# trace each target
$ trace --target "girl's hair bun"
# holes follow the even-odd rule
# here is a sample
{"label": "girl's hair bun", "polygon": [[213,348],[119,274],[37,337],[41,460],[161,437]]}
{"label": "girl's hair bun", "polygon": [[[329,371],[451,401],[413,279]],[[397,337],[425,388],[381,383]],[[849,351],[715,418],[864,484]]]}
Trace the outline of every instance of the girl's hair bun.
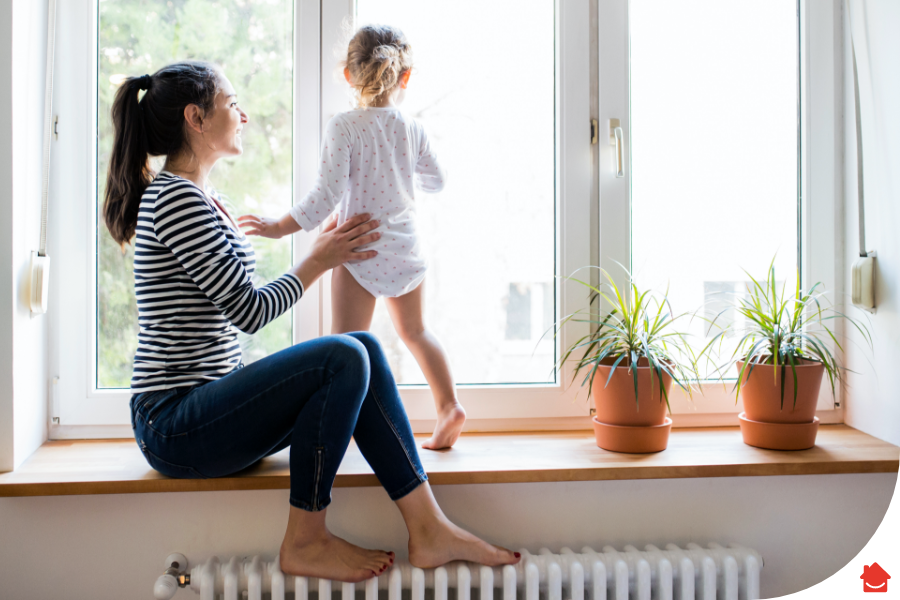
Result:
{"label": "girl's hair bun", "polygon": [[358,105],[365,108],[377,103],[397,86],[403,73],[412,68],[412,48],[402,31],[394,27],[378,25],[368,25],[359,29],[350,41],[345,65],[349,70],[353,81]]}

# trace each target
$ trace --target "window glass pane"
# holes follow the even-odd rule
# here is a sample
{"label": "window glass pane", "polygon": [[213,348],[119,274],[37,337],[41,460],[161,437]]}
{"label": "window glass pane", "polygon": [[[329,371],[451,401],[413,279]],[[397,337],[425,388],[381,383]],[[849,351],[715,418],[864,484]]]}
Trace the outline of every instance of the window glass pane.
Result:
{"label": "window glass pane", "polygon": [[[416,0],[357,0],[357,23],[382,23],[402,28],[415,51],[415,65],[402,109],[422,122],[449,176],[445,189],[437,195],[415,194],[423,245],[431,260],[425,283],[426,324],[446,348],[458,384],[553,382],[554,346],[551,338],[538,343],[547,320],[543,310],[553,311],[555,265],[554,4],[545,0],[497,1],[462,0],[424,4]],[[379,302],[372,330],[383,340],[399,383],[425,383],[425,379],[411,354],[397,337],[383,304]],[[516,26],[507,26],[513,14]]]}
{"label": "window glass pane", "polygon": [[[629,13],[631,65],[632,268],[638,285],[668,292],[675,313],[702,309],[698,315],[710,317],[724,312],[719,322],[734,321],[736,300],[746,292],[748,273],[763,278],[774,256],[777,278],[795,283],[798,269],[798,28],[796,3],[783,0],[724,2],[717,0],[631,0]],[[707,335],[704,320],[697,318],[690,328],[699,345]],[[730,357],[737,340],[732,335],[722,349]]]}
{"label": "window glass pane", "polygon": [[[186,59],[208,60],[221,66],[237,91],[241,105],[251,120],[242,132],[244,152],[240,158],[219,161],[210,179],[234,217],[249,211],[265,215],[282,215],[291,205],[292,163],[292,140],[293,0],[103,0],[99,1],[98,111],[98,207],[102,205],[112,134],[110,107],[121,77],[148,74],[171,62]],[[133,292],[132,249],[121,252],[100,222],[98,226],[97,287],[97,387],[102,388],[129,387],[134,352],[137,344],[137,310]],[[252,337],[241,335],[245,364],[288,346],[291,342],[291,318],[290,311]],[[261,285],[281,275],[291,264],[291,240],[252,239],[257,258],[256,285]]]}

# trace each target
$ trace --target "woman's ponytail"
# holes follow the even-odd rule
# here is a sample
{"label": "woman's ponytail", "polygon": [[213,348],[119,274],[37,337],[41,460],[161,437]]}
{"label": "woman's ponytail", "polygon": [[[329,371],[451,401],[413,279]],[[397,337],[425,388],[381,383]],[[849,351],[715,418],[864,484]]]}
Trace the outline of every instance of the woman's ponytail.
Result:
{"label": "woman's ponytail", "polygon": [[[200,61],[184,61],[166,66],[152,75],[127,78],[117,91],[112,106],[113,144],[109,164],[103,211],[103,219],[113,239],[122,246],[130,243],[135,234],[141,197],[155,176],[149,165],[149,156],[174,156],[187,148],[184,118],[184,110],[189,104],[197,105],[205,112],[213,110],[219,86],[219,73],[215,65]],[[138,98],[140,90],[147,90],[143,97]]]}
{"label": "woman's ponytail", "polygon": [[114,135],[108,171],[103,215],[105,223],[114,240],[122,246],[129,244],[135,233],[139,206],[142,195],[153,179],[148,162],[148,146],[141,106],[138,97],[139,91],[150,77],[130,77],[119,87],[112,106],[111,113]]}

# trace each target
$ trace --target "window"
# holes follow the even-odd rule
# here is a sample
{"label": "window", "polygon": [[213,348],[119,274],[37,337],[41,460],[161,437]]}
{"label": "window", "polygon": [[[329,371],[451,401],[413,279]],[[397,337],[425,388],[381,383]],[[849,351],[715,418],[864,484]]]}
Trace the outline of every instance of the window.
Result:
{"label": "window", "polygon": [[[78,72],[87,80],[62,81],[58,87],[77,100],[61,110],[61,122],[83,121],[68,139],[67,162],[55,171],[60,181],[69,175],[77,192],[71,207],[72,225],[61,245],[97,250],[60,258],[75,302],[58,305],[60,347],[79,348],[78,354],[59,356],[60,381],[56,411],[62,426],[54,435],[66,435],[65,426],[128,424],[127,388],[136,335],[130,256],[112,244],[97,217],[110,142],[109,103],[122,76],[151,72],[172,59],[193,58],[222,63],[249,114],[252,139],[245,136],[245,155],[218,167],[212,180],[238,213],[248,210],[277,215],[308,190],[315,173],[321,129],[333,113],[349,108],[345,82],[334,76],[338,59],[330,50],[342,45],[345,19],[369,20],[373,13],[405,29],[417,50],[417,70],[405,108],[424,123],[451,173],[452,183],[440,195],[420,197],[421,221],[433,260],[428,282],[428,320],[452,355],[463,399],[473,420],[502,418],[524,406],[532,417],[563,417],[587,414],[587,405],[572,402],[553,367],[560,345],[576,328],[557,339],[540,337],[557,315],[573,311],[587,301],[559,284],[560,275],[590,262],[588,213],[591,166],[587,134],[589,87],[588,57],[580,50],[587,42],[587,5],[535,1],[521,24],[534,43],[531,60],[498,73],[486,57],[518,42],[515,31],[494,26],[521,4],[496,4],[492,20],[472,24],[458,8],[435,7],[441,18],[400,2],[321,3],[308,0],[185,1],[81,0],[62,8],[69,52],[58,64],[58,73]],[[245,341],[245,362],[330,331],[329,281],[311,288],[292,312]],[[434,407],[417,366],[381,314],[374,327],[389,350],[412,419],[430,419]],[[306,251],[312,236],[300,233],[293,241],[254,240],[263,281],[279,274]],[[438,21],[477,36],[484,42],[461,48],[455,57],[444,50],[460,38]],[[519,319],[518,332],[508,336],[508,324]],[[522,291],[522,298],[510,297],[511,286]]]}
{"label": "window", "polygon": [[[170,62],[186,58],[208,60],[221,65],[238,90],[241,105],[252,106],[252,118],[242,133],[247,148],[241,158],[219,162],[213,177],[218,193],[233,216],[253,212],[273,215],[285,212],[291,205],[293,36],[291,0],[264,0],[173,3],[165,1],[107,0],[98,3],[97,154],[96,182],[98,215],[103,203],[106,175],[112,140],[111,105],[118,86],[125,76],[153,72]],[[133,247],[127,247],[124,253],[113,241],[99,218],[96,233],[96,389],[129,388],[133,356],[137,343],[137,310],[133,287]],[[291,313],[287,313],[253,336],[240,334],[245,365],[292,344]],[[257,259],[255,278],[258,286],[279,277],[291,265],[291,238],[276,240],[260,238],[253,241]]]}
{"label": "window", "polygon": [[[834,203],[827,165],[836,158],[817,155],[833,145],[810,150],[806,123],[812,108],[822,109],[813,92],[827,89],[828,79],[812,81],[810,60],[827,68],[833,38],[824,35],[831,10],[815,3],[774,0],[721,3],[713,0],[621,0],[599,5],[601,145],[599,167],[600,191],[600,265],[621,282],[627,277],[621,265],[629,267],[639,288],[667,292],[674,314],[700,310],[687,328],[697,349],[707,344],[709,325],[705,320],[721,313],[719,323],[735,322],[738,299],[746,292],[747,274],[763,276],[774,257],[777,276],[793,286],[799,273],[805,285],[821,280],[834,290],[836,264],[824,251],[833,242],[834,228],[822,217]],[[672,406],[674,413],[720,413],[742,410],[722,385],[706,385],[692,403],[678,390]],[[623,128],[623,173],[617,177],[617,156],[608,125],[612,118]],[[730,336],[724,340],[721,356],[729,359],[738,340]],[[820,409],[834,408],[829,394],[820,398]],[[835,126],[819,121],[823,136]]]}
{"label": "window", "polygon": [[[799,225],[798,148],[799,34],[797,4],[780,0],[728,3],[698,0],[675,3],[658,0],[631,0],[629,13],[630,57],[631,267],[639,287],[666,291],[675,313],[692,312],[707,302],[736,304],[738,294],[745,292],[746,271],[754,277],[763,277],[774,258],[777,275],[795,281],[800,265],[797,246]],[[689,327],[697,351],[704,347],[710,323],[695,317]],[[706,295],[715,281],[742,281],[717,297]],[[737,340],[726,340],[721,349],[724,358],[731,357]],[[721,318],[712,329],[725,324]]]}
{"label": "window", "polygon": [[[821,75],[836,67],[833,17],[822,4],[784,1],[722,3],[711,0],[617,0],[592,4],[588,0],[423,4],[405,0],[73,0],[60,5],[56,85],[60,135],[53,154],[53,215],[61,222],[54,257],[53,364],[59,376],[51,408],[60,421],[52,436],[128,435],[128,381],[135,336],[129,255],[115,248],[96,219],[109,143],[108,106],[118,77],[150,72],[171,59],[193,57],[222,63],[251,118],[244,157],[218,166],[213,181],[236,210],[278,215],[307,192],[315,177],[322,127],[334,113],[348,109],[347,88],[337,68],[348,22],[386,21],[404,29],[416,51],[416,65],[404,108],[423,122],[449,171],[448,185],[440,194],[416,196],[432,266],[426,282],[427,321],[448,349],[472,427],[484,428],[581,427],[590,406],[571,384],[571,368],[552,369],[562,346],[588,332],[583,324],[572,324],[557,339],[542,335],[557,318],[587,306],[588,294],[563,278],[584,265],[598,264],[614,275],[629,265],[641,284],[659,288],[669,282],[679,311],[707,303],[707,310],[733,310],[723,298],[740,294],[746,278],[739,266],[755,272],[777,252],[781,277],[799,267],[805,282],[824,281],[832,290],[837,279],[833,176],[839,156],[833,142],[838,110],[831,104],[838,79]],[[330,332],[330,284],[327,277],[309,289],[293,311],[245,343],[245,361]],[[425,431],[434,406],[420,371],[380,308],[372,329],[385,343],[413,425]],[[261,282],[274,277],[306,253],[313,236],[301,233],[289,241],[255,240]],[[723,414],[736,410],[725,392],[709,391],[692,403],[678,397],[675,412]],[[608,120],[617,118],[624,131],[623,177],[615,176]],[[597,151],[591,154],[590,118],[600,122]],[[807,126],[813,108],[835,122]],[[777,226],[748,211],[779,211]],[[678,424],[699,423],[682,414]],[[592,51],[599,67],[590,69]]]}
{"label": "window", "polygon": [[[431,259],[425,283],[427,322],[450,356],[457,384],[555,383],[553,339],[535,349],[540,333],[532,339],[530,313],[518,328],[529,327],[527,338],[509,338],[510,319],[520,319],[524,300],[511,288],[523,280],[553,287],[556,280],[555,247],[555,130],[554,4],[545,0],[481,2],[474,0],[432,4],[424,11],[416,0],[357,0],[356,23],[391,23],[402,29],[414,47],[415,67],[403,108],[423,123],[449,173],[446,188],[436,195],[416,195],[422,238]],[[394,331],[383,303],[379,303],[373,329],[391,350],[392,367],[399,383],[426,383],[419,367]],[[504,60],[500,69],[497,59],[524,39],[528,41],[528,60]],[[505,341],[511,339],[533,341],[526,355]],[[518,14],[515,27],[497,27],[514,9]],[[459,39],[464,30],[467,41]]]}

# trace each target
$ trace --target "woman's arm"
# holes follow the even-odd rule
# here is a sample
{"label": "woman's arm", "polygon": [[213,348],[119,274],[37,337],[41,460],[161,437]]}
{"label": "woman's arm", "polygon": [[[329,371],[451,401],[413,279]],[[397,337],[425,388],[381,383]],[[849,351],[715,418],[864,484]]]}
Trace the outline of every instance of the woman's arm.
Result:
{"label": "woman's arm", "polygon": [[169,185],[160,192],[150,217],[157,239],[171,251],[193,281],[216,307],[241,331],[252,334],[282,314],[300,298],[303,292],[301,281],[292,273],[288,273],[260,288],[255,288],[244,265],[219,225],[214,208],[195,185],[181,179]]}
{"label": "woman's arm", "polygon": [[331,220],[315,240],[309,254],[290,270],[299,278],[306,290],[325,272],[348,261],[359,261],[374,258],[378,253],[373,250],[358,252],[353,249],[377,241],[381,236],[380,232],[369,233],[381,223],[376,220],[369,221],[370,214],[366,213],[352,217],[338,227],[335,219]]}
{"label": "woman's arm", "polygon": [[364,235],[377,225],[367,224],[359,227],[367,218],[348,221],[338,230],[333,228],[318,237],[309,255],[284,275],[262,287],[255,288],[246,269],[219,225],[214,210],[197,187],[185,180],[167,186],[160,194],[147,224],[139,217],[139,226],[152,226],[158,240],[170,249],[191,278],[209,299],[239,330],[252,334],[282,314],[300,298],[306,286],[311,285],[324,271],[351,259],[357,260],[374,256],[373,252],[353,253],[352,248],[375,241],[377,234]]}

